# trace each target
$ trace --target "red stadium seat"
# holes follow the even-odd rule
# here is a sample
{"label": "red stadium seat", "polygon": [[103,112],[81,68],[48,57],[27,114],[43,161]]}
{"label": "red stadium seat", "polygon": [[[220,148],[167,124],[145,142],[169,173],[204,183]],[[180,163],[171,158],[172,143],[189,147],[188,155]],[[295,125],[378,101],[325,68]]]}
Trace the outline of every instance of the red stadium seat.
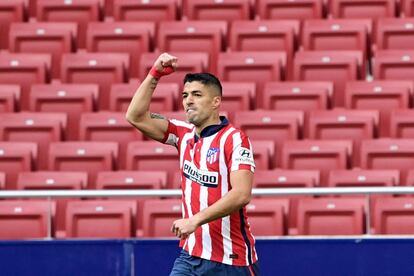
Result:
{"label": "red stadium seat", "polygon": [[328,109],[331,105],[331,100],[333,93],[333,83],[329,82],[318,82],[300,81],[298,82],[269,82],[265,84],[262,107],[266,109],[275,110],[296,110],[308,112],[312,110],[323,109]]}
{"label": "red stadium seat", "polygon": [[[167,182],[167,173],[164,171],[117,171],[115,172],[99,172],[97,178],[96,183],[97,189],[136,189],[140,190],[145,189],[160,189],[166,186]],[[137,204],[137,214],[138,218],[143,218],[143,210],[144,202],[151,199],[158,198],[156,197],[127,197],[123,199],[130,200],[134,200]],[[137,229],[137,235],[142,236],[143,227],[142,223],[142,219],[138,219],[136,227]],[[113,199],[112,197],[109,199]]]}
{"label": "red stadium seat", "polygon": [[118,200],[90,200],[86,201],[69,201],[67,205],[66,214],[66,229],[65,238],[129,238],[133,236],[134,227],[133,226],[133,219],[136,215],[136,204],[134,201]]}
{"label": "red stadium seat", "polygon": [[10,28],[10,43],[9,47],[12,52],[23,53],[44,53],[51,54],[52,58],[52,62],[51,73],[54,78],[59,78],[60,74],[60,66],[62,54],[65,53],[75,52],[76,48],[75,41],[77,37],[77,26],[73,23],[63,23],[53,22],[42,23],[31,22],[29,23],[13,23]]}
{"label": "red stadium seat", "polygon": [[[179,95],[179,87],[177,83],[159,83],[154,93],[151,98],[151,102],[150,109],[151,112],[162,113],[166,111],[169,112],[177,110],[177,105],[181,97]],[[140,83],[136,82],[125,84],[114,84],[111,86],[110,99],[110,103],[109,110],[117,112],[126,112],[134,94],[139,86]]]}
{"label": "red stadium seat", "polygon": [[256,86],[256,100],[258,104],[262,104],[264,84],[269,81],[278,81],[284,79],[284,68],[286,68],[286,53],[273,51],[275,52],[234,52],[220,53],[218,62],[217,73],[219,78],[224,81],[241,82],[255,82]]}
{"label": "red stadium seat", "polygon": [[306,130],[307,137],[311,139],[332,140],[341,140],[345,139],[353,141],[353,153],[354,151],[353,162],[354,166],[359,165],[359,154],[360,144],[362,139],[372,139],[377,137],[377,133],[379,117],[378,111],[374,110],[355,110],[335,109],[333,110],[315,110],[310,112]]}
{"label": "red stadium seat", "polygon": [[62,60],[62,72],[61,76],[62,82],[69,83],[98,84],[100,89],[99,102],[99,110],[109,110],[109,93],[111,84],[116,83],[128,82],[129,58],[128,54],[108,53],[78,53],[76,54],[64,54]]}
{"label": "red stadium seat", "polygon": [[[81,172],[67,172],[45,171],[39,171],[37,172],[23,172],[19,173],[17,183],[17,189],[22,190],[79,190],[87,187],[87,173]],[[61,237],[65,230],[65,215],[67,202],[73,198],[64,198],[60,197],[57,199],[53,199],[52,203],[56,204],[56,215],[53,224],[56,237]]]}
{"label": "red stadium seat", "polygon": [[254,109],[255,105],[256,93],[256,88],[255,83],[251,82],[250,83],[246,82],[222,82],[223,93],[222,98],[221,106],[221,110],[229,112],[232,116],[236,111],[245,111],[249,110]]}
{"label": "red stadium seat", "polygon": [[159,171],[161,168],[167,172],[167,183],[171,183],[173,179],[174,173],[179,170],[179,156],[176,148],[169,145],[165,145],[155,141],[138,141],[128,143],[126,170],[142,170]]}
{"label": "red stadium seat", "polygon": [[2,200],[0,203],[0,239],[3,240],[30,239],[38,239],[51,238],[50,226],[53,214],[53,204],[47,201],[40,200],[32,201],[10,200]]}
{"label": "red stadium seat", "polygon": [[210,61],[209,59],[210,71],[215,73],[217,65],[218,54],[225,49],[224,39],[227,35],[227,23],[223,21],[179,21],[175,22],[162,22],[159,24],[157,44],[158,49],[162,52],[174,52],[180,58],[180,52],[200,52],[209,53]]}
{"label": "red stadium seat", "polygon": [[345,96],[344,92],[345,88],[345,82],[365,78],[365,67],[361,51],[303,51],[296,54],[294,62],[294,79],[302,81],[332,81],[334,85],[333,106],[340,107],[344,106],[345,100]]}
{"label": "red stadium seat", "polygon": [[363,140],[361,146],[361,167],[365,169],[395,169],[400,171],[400,178],[402,183],[405,183],[408,171],[413,168],[414,160],[414,139],[377,139],[375,140]]}
{"label": "red stadium seat", "polygon": [[273,0],[258,0],[256,6],[256,12],[257,16],[261,19],[292,19],[303,20],[313,18],[323,18],[323,0],[299,0],[295,1]]}
{"label": "red stadium seat", "polygon": [[411,169],[407,171],[407,174],[405,180],[400,182],[400,185],[405,186],[414,186],[414,169]]}
{"label": "red stadium seat", "polygon": [[69,0],[65,1],[59,0],[37,0],[37,11],[36,15],[37,21],[44,22],[42,21],[53,22],[74,22],[78,24],[78,48],[85,48],[86,44],[86,37],[87,23],[95,21],[100,21],[103,17],[101,5],[102,1],[100,0]]}
{"label": "red stadium seat", "polygon": [[91,112],[96,110],[99,88],[97,85],[89,84],[57,84],[42,85],[44,84],[34,85],[31,87],[30,98],[30,110],[34,112],[51,113],[67,113],[67,119],[66,140],[78,140],[79,136],[79,125],[81,114],[84,112]]}
{"label": "red stadium seat", "polygon": [[0,52],[0,84],[15,84],[21,86],[21,110],[28,110],[29,104],[29,94],[30,86],[37,83],[48,83],[50,79],[50,74],[51,56],[48,54],[38,54],[14,53]]}
{"label": "red stadium seat", "polygon": [[276,163],[275,146],[274,141],[268,140],[251,140],[251,142],[254,154],[254,158],[256,167],[256,170],[266,170],[273,169],[278,164]]}
{"label": "red stadium seat", "polygon": [[184,10],[187,18],[191,20],[225,20],[230,23],[236,20],[247,20],[251,19],[251,1],[249,0],[211,1],[212,0],[185,0],[186,7],[182,9]]}
{"label": "red stadium seat", "polygon": [[[190,72],[204,72],[208,71],[209,65],[209,57],[208,53],[194,52],[171,52],[170,54],[179,57],[179,66],[174,74],[169,75],[164,77],[162,82],[169,83],[176,83],[180,85],[181,90],[183,86],[183,80],[185,75]],[[145,78],[152,67],[155,61],[158,57],[160,53],[143,53],[141,59],[140,63],[139,78],[143,80]]]}
{"label": "red stadium seat", "polygon": [[18,173],[26,171],[33,171],[35,168],[35,161],[37,158],[37,143],[19,142],[0,142],[0,170],[6,174],[6,183],[5,188],[11,190],[16,190],[17,188],[16,184]]}
{"label": "red stadium seat", "polygon": [[376,49],[380,50],[393,49],[402,49],[409,50],[413,48],[411,46],[414,42],[413,38],[414,30],[414,18],[382,18],[378,20],[377,26],[376,45]]}
{"label": "red stadium seat", "polygon": [[330,171],[329,175],[328,186],[333,187],[367,187],[390,186],[395,186],[399,185],[399,170],[366,170],[356,169],[354,170],[334,170]]}
{"label": "red stadium seat", "polygon": [[47,167],[49,143],[54,142],[59,142],[64,140],[67,121],[67,117],[66,114],[60,113],[53,113],[49,114],[39,113],[28,113],[25,112],[21,113],[4,113],[1,115],[0,126],[0,140],[4,141],[19,142],[36,142],[38,146],[38,150],[37,169],[46,169]]}
{"label": "red stadium seat", "polygon": [[118,144],[111,142],[60,142],[56,143],[51,143],[49,150],[49,170],[64,171],[73,171],[88,172],[88,188],[93,190],[96,186],[96,176],[99,171],[110,171],[116,169],[116,162],[118,154]]}
{"label": "red stadium seat", "polygon": [[120,164],[119,167],[125,167],[127,150],[127,146],[129,142],[135,141],[144,139],[142,133],[129,124],[125,119],[125,113],[113,112],[99,112],[97,113],[84,113],[81,115],[79,136],[80,140],[89,141],[117,142],[119,146],[119,151],[118,160]]}
{"label": "red stadium seat", "polygon": [[178,19],[179,15],[178,6],[179,8],[179,0],[155,0],[147,1],[125,0],[114,0],[113,13],[115,21],[143,21],[148,22],[173,21]]}
{"label": "red stadium seat", "polygon": [[346,98],[345,107],[351,109],[360,109],[364,110],[369,109],[375,109],[380,111],[380,123],[379,134],[383,137],[389,135],[390,113],[392,109],[409,108],[411,95],[413,92],[413,83],[408,81],[374,81],[370,82],[360,81],[348,82],[345,89]]}
{"label": "red stadium seat", "polygon": [[161,200],[149,200],[145,201],[144,205],[143,228],[143,233],[144,237],[174,237],[174,235],[171,231],[171,227],[173,222],[178,219],[182,219],[182,203],[180,199],[165,199]]}
{"label": "red stadium seat", "polygon": [[303,124],[304,119],[303,112],[299,111],[278,111],[258,110],[256,111],[240,111],[235,113],[234,120],[234,125],[238,127],[248,135],[251,140],[272,140],[278,149],[285,140],[295,140],[300,138],[302,134]]}
{"label": "red stadium seat", "polygon": [[410,235],[414,234],[414,212],[413,208],[414,204],[414,199],[410,198],[387,198],[379,198],[375,201],[373,214],[374,216],[374,234]]}
{"label": "red stadium seat", "polygon": [[259,170],[255,172],[254,187],[257,188],[299,188],[312,187],[319,186],[320,180],[320,175],[319,171],[315,170],[296,170],[276,169],[274,170]]}
{"label": "red stadium seat", "polygon": [[263,20],[259,21],[236,21],[232,22],[231,27],[229,41],[229,48],[233,51],[286,51],[288,72],[290,72],[293,61],[293,56],[296,49],[297,39],[299,28],[299,21],[293,20]]}
{"label": "red stadium seat", "polygon": [[298,213],[298,235],[360,235],[364,234],[365,225],[364,224],[364,199],[356,198],[307,198],[299,200]]}
{"label": "red stadium seat", "polygon": [[27,15],[27,11],[26,4],[27,0],[10,0],[8,1],[1,1],[0,6],[0,49],[8,49],[9,36],[9,32],[10,24],[14,22],[22,22],[26,20]]}
{"label": "red stadium seat", "polygon": [[315,169],[320,171],[321,175],[321,185],[327,182],[327,177],[330,170],[335,169],[348,169],[351,167],[350,156],[352,156],[352,141],[346,140],[304,140],[302,141],[285,141],[281,150],[281,161],[282,159],[281,168],[288,169]]}
{"label": "red stadium seat", "polygon": [[0,83],[0,113],[7,112],[14,112],[19,110],[20,108],[20,97],[21,91],[20,86],[16,85],[1,85]]}
{"label": "red stadium seat", "polygon": [[372,28],[372,21],[367,19],[333,19],[325,20],[319,19],[321,20],[308,20],[304,22],[302,37],[302,46],[304,50],[317,50],[321,51],[328,50],[356,50],[364,52],[364,58],[369,57],[370,43],[369,39]]}
{"label": "red stadium seat", "polygon": [[155,28],[154,23],[146,22],[108,22],[102,23],[92,22],[88,24],[87,35],[87,50],[91,52],[116,52],[129,54],[130,71],[129,74],[132,77],[138,77],[139,61],[142,53],[151,51],[153,47],[153,43]]}
{"label": "red stadium seat", "polygon": [[414,16],[414,1],[412,0],[401,0],[400,3],[400,9],[401,17],[409,18]]}
{"label": "red stadium seat", "polygon": [[285,206],[288,206],[287,200],[280,199],[258,198],[253,198],[250,202],[246,207],[247,214],[249,222],[251,226],[252,233],[256,236],[279,236],[287,234],[287,229],[286,225],[287,220],[286,218],[288,210]]}
{"label": "red stadium seat", "polygon": [[374,77],[375,79],[392,80],[413,80],[414,76],[414,50],[383,50],[381,51],[377,51],[374,58],[375,59],[373,71]]}
{"label": "red stadium seat", "polygon": [[390,136],[393,138],[414,138],[414,116],[414,110],[410,109],[396,109],[391,111],[390,120]]}
{"label": "red stadium seat", "polygon": [[357,0],[330,0],[329,3],[330,8],[329,11],[330,16],[334,18],[365,18],[376,19],[388,17],[395,17],[397,9],[395,0],[367,0],[363,1]]}

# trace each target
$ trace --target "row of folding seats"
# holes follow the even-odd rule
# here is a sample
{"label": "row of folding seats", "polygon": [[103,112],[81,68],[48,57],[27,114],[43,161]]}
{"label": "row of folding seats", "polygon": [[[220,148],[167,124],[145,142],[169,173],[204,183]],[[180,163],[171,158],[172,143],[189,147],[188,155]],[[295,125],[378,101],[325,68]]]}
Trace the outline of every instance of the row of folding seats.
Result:
{"label": "row of folding seats", "polygon": [[[173,183],[176,178],[175,174],[178,170],[178,157],[175,148],[152,141],[142,141],[130,142],[126,144],[126,153],[119,156],[118,143],[114,142],[87,141],[83,142],[55,142],[42,144],[41,135],[37,135],[40,146],[33,142],[0,142],[0,171],[6,172],[6,188],[11,189],[16,189],[18,172],[43,170],[60,171],[82,171],[88,173],[88,188],[96,189],[96,180],[98,172],[103,171],[130,170],[156,171],[162,168],[167,172],[167,183]],[[362,140],[359,146],[359,151],[353,150],[352,140],[288,140],[282,143],[280,147],[275,147],[275,142],[268,140],[252,140],[257,170],[267,170],[275,168],[306,170],[310,169],[320,171],[321,183],[328,183],[328,177],[331,170],[358,168],[369,169],[392,169],[399,170],[401,174],[401,182],[406,183],[409,170],[411,170],[414,159],[413,148],[414,139],[388,139]],[[26,133],[27,139],[32,138]]]}
{"label": "row of folding seats", "polygon": [[[302,51],[295,54],[292,70],[286,70],[286,52],[236,52],[220,53],[217,63],[216,73],[222,81],[237,82],[255,82],[257,103],[262,103],[265,86],[266,82],[286,80],[285,73],[293,75],[290,79],[298,81],[329,81],[333,83],[333,106],[345,106],[345,91],[347,82],[365,79],[366,73],[361,51]],[[62,54],[60,80],[65,83],[98,84],[100,91],[99,103],[100,109],[108,109],[110,90],[111,85],[117,83],[128,83],[130,78],[128,72],[128,54],[94,53]],[[29,54],[0,52],[0,84],[17,84],[21,86],[21,105],[23,110],[27,110],[29,105],[30,85],[50,83],[51,73],[50,69],[51,61],[49,54]],[[396,50],[385,50],[376,52],[374,67],[374,80],[408,80],[412,81],[414,73],[414,51]],[[175,74],[166,76],[164,82],[172,82],[182,86],[182,80],[185,74],[191,71],[196,72],[208,70],[208,53],[191,53],[172,53],[178,55],[180,59],[180,66]],[[141,79],[145,78],[154,61],[157,57],[158,53],[146,53],[141,56],[139,70]]]}
{"label": "row of folding seats", "polygon": [[117,20],[141,20],[139,21],[190,19],[203,20],[214,20],[218,19],[227,20],[262,18],[320,18],[325,16],[342,18],[357,17],[368,17],[372,18],[402,16],[408,17],[412,15],[412,0],[397,1],[393,0],[372,0],[361,2],[354,0],[337,0],[333,1],[311,0],[290,1],[274,0],[234,0],[230,1],[188,0],[159,0],[143,1],[121,0],[25,0],[9,0],[0,7],[7,8],[14,8],[23,14],[42,20],[62,20],[61,17],[67,18],[68,14],[87,10],[90,21],[102,20],[104,16],[113,17]]}
{"label": "row of folding seats", "polygon": [[[253,186],[259,188],[307,188],[323,186],[328,187],[351,187],[414,186],[414,169],[407,170],[407,177],[404,182],[400,178],[400,174],[399,170],[384,169],[380,170],[370,169],[359,169],[341,170],[333,169],[328,172],[328,182],[321,182],[319,171],[314,169],[302,170],[304,169],[275,169],[271,170],[256,170]],[[122,170],[118,171],[97,171],[95,187],[97,189],[180,189],[181,185],[181,176],[179,171],[174,173],[172,182],[167,182],[167,171],[161,170],[157,171],[151,170]],[[15,187],[14,188],[18,190],[60,190],[64,189],[68,190],[72,189],[77,190],[91,188],[93,187],[88,187],[88,172],[55,171],[24,171],[18,173]],[[0,189],[8,189],[12,188],[6,182],[6,173],[0,171]]]}
{"label": "row of folding seats", "polygon": [[365,59],[370,56],[372,46],[373,50],[400,49],[412,49],[409,43],[412,39],[414,19],[410,18],[400,19],[383,18],[373,25],[371,20],[363,19],[306,20],[301,28],[300,21],[290,20],[260,21],[236,21],[229,25],[223,21],[193,21],[165,22],[159,23],[157,29],[155,24],[146,22],[109,22],[103,23],[89,22],[84,31],[84,35],[79,34],[77,23],[11,23],[9,35],[2,36],[2,41],[9,45],[3,47],[13,52],[46,53],[53,53],[53,59],[52,66],[55,72],[53,77],[59,77],[59,61],[62,53],[76,52],[78,48],[84,48],[91,52],[120,52],[130,54],[131,76],[138,76],[137,66],[142,53],[155,50],[166,51],[192,52],[197,51],[209,52],[212,63],[216,60],[219,52],[226,50],[233,51],[285,51],[290,65],[294,53],[299,47],[304,50],[355,50],[362,51]]}
{"label": "row of folding seats", "polygon": [[[4,200],[0,202],[0,239],[48,238],[52,236],[58,238],[116,238],[145,237],[173,237],[170,228],[173,221],[181,217],[181,201],[177,199],[148,199],[143,202],[142,213],[137,213],[136,202],[130,199],[121,200],[117,199],[73,200],[66,199],[64,213],[57,212],[56,202],[39,200]],[[365,199],[357,197],[329,198],[298,198],[296,214],[292,214],[288,199],[280,198],[254,198],[247,207],[247,212],[253,233],[257,236],[304,235],[362,235],[367,233],[374,234],[414,234],[413,222],[414,218],[412,210],[414,202],[413,198],[379,197],[373,198],[369,208]],[[365,219],[369,213],[370,219]],[[62,222],[60,226],[56,221]]]}

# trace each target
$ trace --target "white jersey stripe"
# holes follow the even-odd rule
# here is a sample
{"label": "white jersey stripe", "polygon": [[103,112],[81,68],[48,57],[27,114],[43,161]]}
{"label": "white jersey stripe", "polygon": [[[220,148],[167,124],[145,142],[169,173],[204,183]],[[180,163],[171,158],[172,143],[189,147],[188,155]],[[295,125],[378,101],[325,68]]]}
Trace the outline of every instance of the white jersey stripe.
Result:
{"label": "white jersey stripe", "polygon": [[[186,182],[184,194],[186,208],[188,212],[189,217],[193,217],[191,206],[191,180],[186,179]],[[188,140],[192,139],[194,136],[194,132],[189,132],[184,135],[180,145],[182,149],[185,149]],[[190,253],[191,252],[195,244],[195,235],[191,234],[184,245],[184,248],[188,242],[189,249]],[[182,168],[183,167],[185,150],[181,150],[180,153],[180,168]],[[184,213],[184,208],[183,211]]]}
{"label": "white jersey stripe", "polygon": [[[232,264],[233,260],[230,257],[230,253],[231,255],[233,250],[232,245],[230,231],[231,230],[230,225],[230,216],[226,216],[222,218],[222,226],[223,244],[224,254],[223,258],[223,262],[227,264]],[[221,187],[221,197],[228,193],[228,187],[229,189],[228,180],[228,173],[225,159],[225,155],[224,151],[220,151],[219,162],[220,174],[222,178]],[[222,136],[220,140],[220,149],[224,149],[225,143],[230,133],[234,131],[234,128],[229,128]]]}
{"label": "white jersey stripe", "polygon": [[[211,258],[212,249],[212,245],[210,233],[209,224],[207,223],[202,225],[202,253],[201,257],[207,259]],[[201,149],[200,169],[203,170],[208,171],[207,163],[207,159],[205,158],[214,138],[218,135],[216,134],[211,136],[203,138],[203,143]],[[200,186],[200,212],[208,207],[208,189],[210,188],[204,186]]]}

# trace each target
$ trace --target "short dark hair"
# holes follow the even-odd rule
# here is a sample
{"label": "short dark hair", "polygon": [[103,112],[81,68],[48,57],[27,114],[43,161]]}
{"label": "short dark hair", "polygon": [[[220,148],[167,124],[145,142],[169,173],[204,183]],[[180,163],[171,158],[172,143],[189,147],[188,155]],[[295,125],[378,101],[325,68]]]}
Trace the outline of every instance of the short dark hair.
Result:
{"label": "short dark hair", "polygon": [[220,96],[222,96],[222,86],[218,78],[214,75],[210,73],[189,73],[185,75],[183,83],[197,81],[207,86],[212,86],[216,88],[219,92]]}

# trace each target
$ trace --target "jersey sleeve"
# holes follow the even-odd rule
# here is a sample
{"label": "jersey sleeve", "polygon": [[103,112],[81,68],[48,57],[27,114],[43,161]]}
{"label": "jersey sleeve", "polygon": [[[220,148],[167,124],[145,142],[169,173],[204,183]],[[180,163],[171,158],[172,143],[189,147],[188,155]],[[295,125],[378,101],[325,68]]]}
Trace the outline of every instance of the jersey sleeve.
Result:
{"label": "jersey sleeve", "polygon": [[162,143],[170,145],[177,147],[179,142],[184,135],[185,134],[192,131],[192,125],[187,123],[183,121],[173,119],[168,121],[168,126],[167,130],[164,135],[164,139],[163,139]]}
{"label": "jersey sleeve", "polygon": [[254,172],[255,168],[254,156],[253,155],[253,150],[249,139],[243,132],[237,131],[229,137],[226,144],[227,150],[227,159],[229,171],[244,170],[249,170]]}

